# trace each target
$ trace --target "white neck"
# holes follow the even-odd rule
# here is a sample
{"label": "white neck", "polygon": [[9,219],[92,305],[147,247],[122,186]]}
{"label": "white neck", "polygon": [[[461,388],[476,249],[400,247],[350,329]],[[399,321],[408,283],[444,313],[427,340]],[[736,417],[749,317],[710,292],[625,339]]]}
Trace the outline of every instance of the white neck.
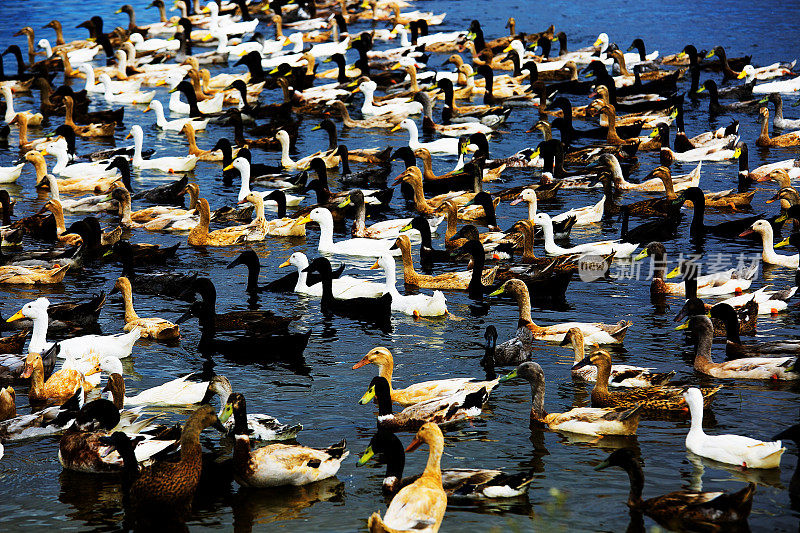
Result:
{"label": "white neck", "polygon": [[48,175],[48,182],[50,190],[50,195],[52,199],[60,202],[60,195],[59,191],[58,182],[54,175]]}
{"label": "white neck", "polygon": [[251,191],[249,186],[250,178],[250,169],[249,165],[243,165],[240,167],[236,167],[239,169],[241,176],[241,184],[238,199],[240,202],[249,195]]}
{"label": "white neck", "polygon": [[695,398],[687,398],[686,401],[689,408],[691,419],[691,425],[688,437],[693,435],[700,436],[705,436],[702,426],[703,416],[703,409],[702,400],[699,404]]}
{"label": "white neck", "polygon": [[3,92],[6,101],[7,107],[5,115],[5,121],[10,122],[14,117],[16,113],[15,112],[13,104],[13,97],[11,92],[9,88],[3,87]]}
{"label": "white neck", "polygon": [[127,53],[119,54],[115,56],[116,58],[117,66],[118,70],[122,73],[126,73],[128,60],[127,59]]}
{"label": "white neck", "polygon": [[364,94],[364,101],[361,109],[363,114],[364,113],[368,112],[373,109],[373,93],[374,91],[370,88],[365,88],[361,90]]}
{"label": "white neck", "polygon": [[545,249],[548,254],[560,254],[560,248],[554,241],[554,235],[552,223],[551,221],[548,221],[539,225],[542,227],[544,237]]}
{"label": "white neck", "polygon": [[464,167],[464,154],[462,151],[460,154],[459,152],[459,157],[457,162],[453,170],[455,171],[459,170]]}
{"label": "white neck", "polygon": [[307,292],[308,287],[307,282],[307,273],[303,270],[309,265],[307,260],[296,265],[298,273],[298,279],[295,288],[295,292]]}
{"label": "white neck", "polygon": [[291,167],[295,165],[289,154],[289,143],[280,135],[279,140],[281,144],[281,162],[282,166],[287,167]]}
{"label": "white neck", "polygon": [[53,52],[52,48],[50,44],[47,40],[44,40],[43,44],[42,42],[42,47],[44,48],[46,57],[50,58],[53,54]]}
{"label": "white neck", "polygon": [[133,134],[134,146],[134,154],[132,160],[134,166],[139,166],[143,163],[142,152],[142,146],[143,140],[141,135]]}
{"label": "white neck", "polygon": [[404,48],[407,47],[411,46],[412,43],[410,42],[408,38],[408,34],[407,30],[404,27],[398,30],[398,32],[400,35],[400,46]]}
{"label": "white neck", "polygon": [[220,32],[217,34],[215,34],[218,39],[218,44],[216,50],[217,53],[223,53],[227,52],[228,44],[228,40],[227,36],[224,32]]}
{"label": "white neck", "polygon": [[294,42],[294,46],[292,50],[293,53],[298,54],[296,53],[301,53],[303,52],[304,44],[302,40],[303,39],[300,39]]}
{"label": "white neck", "polygon": [[151,108],[154,110],[156,118],[156,122],[158,126],[163,127],[167,124],[167,121],[164,112],[163,107],[158,105],[154,106],[151,103]]}
{"label": "white neck", "polygon": [[56,157],[57,162],[53,169],[53,173],[60,174],[66,168],[68,161],[68,156],[66,151],[61,149],[57,149],[52,152]]}
{"label": "white neck", "polygon": [[38,353],[42,353],[45,349],[47,345],[48,318],[46,310],[43,314],[39,314],[31,318],[33,322],[33,329],[30,342],[29,343],[29,352]]}
{"label": "white neck", "polygon": [[96,83],[94,72],[92,66],[87,66],[87,68],[82,68],[81,70],[86,76],[85,88],[87,91],[94,87]]}
{"label": "white neck", "polygon": [[393,299],[400,297],[400,295],[396,288],[396,267],[394,259],[390,256],[386,255],[383,259],[385,263],[384,266],[384,270],[386,277],[386,291],[390,293]]}
{"label": "white neck", "polygon": [[537,205],[537,200],[535,196],[534,194],[534,198],[530,201],[528,203],[528,220],[533,221],[537,213],[538,206]]}
{"label": "white neck", "polygon": [[328,218],[327,216],[318,221],[320,228],[319,249],[329,248],[333,246],[333,224],[332,219],[329,214]]}
{"label": "white neck", "polygon": [[409,140],[409,146],[415,145],[419,144],[418,134],[418,130],[415,123],[411,123],[411,124],[407,130],[409,134],[410,139]]}

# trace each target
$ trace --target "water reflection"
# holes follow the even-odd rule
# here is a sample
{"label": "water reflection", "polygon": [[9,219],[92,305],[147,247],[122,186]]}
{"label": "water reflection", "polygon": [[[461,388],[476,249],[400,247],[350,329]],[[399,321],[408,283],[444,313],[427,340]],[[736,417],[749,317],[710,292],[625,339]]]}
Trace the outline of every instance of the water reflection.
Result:
{"label": "water reflection", "polygon": [[[690,485],[691,490],[703,491],[703,477],[706,467],[718,470],[722,470],[730,474],[730,479],[760,485],[771,486],[783,491],[784,486],[781,482],[780,475],[780,469],[746,469],[733,465],[726,464],[699,456],[687,450],[686,455],[688,460],[692,467],[692,471],[689,475]],[[715,481],[719,480],[715,476]]]}

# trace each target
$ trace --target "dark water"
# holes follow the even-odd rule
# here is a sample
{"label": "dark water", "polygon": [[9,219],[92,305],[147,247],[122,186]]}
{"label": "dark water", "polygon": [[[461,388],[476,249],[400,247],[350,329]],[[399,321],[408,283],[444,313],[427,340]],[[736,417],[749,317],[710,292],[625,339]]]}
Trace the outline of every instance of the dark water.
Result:
{"label": "dark water", "polygon": [[[346,531],[363,530],[371,512],[386,509],[380,490],[383,467],[355,468],[356,455],[365,448],[374,429],[374,409],[356,405],[375,369],[350,370],[371,346],[385,345],[395,354],[397,385],[441,377],[480,376],[481,336],[488,323],[498,327],[501,342],[514,333],[517,309],[506,300],[494,300],[486,317],[471,318],[465,293],[448,292],[450,313],[466,319],[420,321],[395,313],[392,334],[383,334],[347,319],[322,320],[317,299],[286,295],[262,294],[259,305],[283,315],[301,315],[297,329],[314,328],[301,371],[277,365],[240,365],[215,355],[214,370],[229,377],[236,390],[245,393],[250,411],[269,413],[284,421],[305,424],[299,442],[321,448],[346,437],[352,454],[335,479],[303,488],[259,491],[213,488],[197,507],[188,525],[193,528]],[[502,386],[493,393],[482,417],[448,431],[443,466],[496,467],[513,471],[533,469],[537,474],[527,498],[510,502],[450,503],[442,530],[624,530],[628,525],[626,475],[621,471],[595,472],[592,467],[618,446],[637,447],[645,461],[645,498],[680,488],[739,490],[744,478],[760,481],[749,522],[753,530],[797,530],[799,510],[790,508],[787,486],[797,463],[797,448],[788,442],[781,471],[762,474],[721,469],[689,460],[683,443],[689,422],[642,421],[637,438],[576,441],[556,433],[528,431],[529,392],[526,386]],[[799,4],[791,2],[639,2],[634,5],[603,2],[464,2],[437,0],[415,3],[416,8],[449,14],[439,31],[463,30],[472,18],[480,18],[488,38],[503,34],[506,17],[516,16],[518,31],[540,31],[551,23],[568,34],[572,48],[590,45],[603,30],[624,49],[637,36],[662,55],[677,52],[688,42],[707,49],[722,43],[733,57],[750,53],[758,65],[795,58]],[[7,445],[0,467],[0,529],[117,528],[122,518],[119,483],[111,479],[63,472],[57,460],[57,440]],[[676,299],[661,313],[649,303],[647,280],[570,284],[567,311],[532,310],[536,322],[633,320],[618,360],[677,372],[677,378],[689,383],[714,383],[692,371],[683,333],[673,331],[672,318],[683,303]],[[798,420],[798,387],[726,380],[706,427],[711,434],[734,433],[765,439]],[[94,0],[79,2],[3,1],[0,46],[25,42],[11,35],[25,23],[52,41],[52,31],[38,29],[54,17],[63,21],[67,40],[86,36],[73,26],[97,13],[105,18],[107,27],[128,23],[124,15],[113,15],[116,4]],[[200,336],[195,322],[184,325],[178,347],[138,342],[126,380],[130,389],[139,390],[202,368],[208,362],[195,350]],[[208,274],[217,284],[219,310],[246,309],[244,270],[228,271],[223,267],[240,252],[240,247],[195,249],[184,246],[171,268]],[[0,311],[7,317],[28,301],[44,294],[53,301],[111,289],[117,268],[92,266],[51,288],[0,288]],[[572,351],[542,344],[534,355],[548,377],[546,406],[555,412],[588,402],[587,388],[568,377]],[[514,111],[505,131],[491,141],[492,154],[499,157],[540,142],[539,135],[523,133],[537,118],[525,109]],[[305,243],[274,239],[254,245],[264,267],[263,281],[278,276],[277,266],[296,249],[314,255],[318,232],[313,226]],[[186,143],[180,135],[157,131],[140,109],[130,107],[117,143],[137,121],[145,126],[146,142],[162,155],[183,155]],[[238,189],[221,185],[219,165],[199,162],[193,176],[213,207],[233,203]],[[797,156],[797,149],[757,150],[753,144],[758,133],[755,116],[740,115],[742,139],[749,143],[751,167]],[[37,211],[46,200],[33,189],[34,170],[29,165],[17,185],[8,188],[17,201],[17,217]],[[798,333],[796,310],[774,317],[759,317],[759,340],[793,337]],[[186,304],[138,294],[133,302],[140,315],[177,319]],[[704,162],[702,187],[708,191],[735,187],[736,164]],[[402,146],[406,134],[355,130],[345,136],[350,147]],[[729,123],[727,115],[710,121],[704,107],[687,107],[687,132],[691,135]],[[301,119],[298,154],[307,154],[327,142],[323,131],[309,131],[316,121]],[[104,333],[118,333],[123,325],[121,300],[111,297],[99,320]],[[552,213],[598,201],[600,192],[570,192],[545,209]],[[759,249],[751,243],[706,240],[706,254],[755,254]],[[778,268],[760,276],[753,289],[770,282],[780,289],[793,285],[794,271]],[[609,228],[580,229],[574,242],[619,234],[618,223]],[[185,243],[185,237],[135,232],[134,242]],[[501,205],[498,215],[503,229],[525,215],[524,209]],[[233,133],[218,125],[197,135],[200,147],[211,147],[219,136]],[[773,192],[768,185],[752,201],[755,212],[773,213],[775,206],[763,203]],[[670,256],[689,252],[687,223],[683,236],[667,245]],[[149,2],[133,1],[140,25],[156,20],[155,11],[143,9]],[[134,182],[140,189],[161,182],[165,176],[144,171]],[[530,171],[510,171],[505,174],[508,186],[531,181]],[[346,261],[351,275],[372,277],[366,261]],[[423,469],[426,450],[408,456],[407,473]],[[642,153],[638,178],[656,165],[655,155]],[[452,169],[453,158],[441,157],[433,161],[436,173]],[[7,166],[16,156],[15,148],[0,150],[0,165]],[[20,110],[38,106],[38,100],[22,96],[15,103]],[[277,154],[255,151],[256,160],[277,162]],[[221,449],[215,434],[203,435],[208,448]],[[390,217],[406,216],[396,195]],[[79,141],[80,153],[100,146],[90,141]],[[277,101],[279,93],[267,91],[261,101]],[[32,132],[32,136],[53,130],[56,122]],[[434,55],[429,64],[438,68],[445,58]],[[628,193],[622,203],[642,198],[636,193]],[[787,106],[787,119],[797,116],[796,108]],[[25,394],[19,394],[20,409],[25,411]],[[157,97],[165,103],[168,95],[161,89]],[[709,213],[709,224],[723,219]]]}

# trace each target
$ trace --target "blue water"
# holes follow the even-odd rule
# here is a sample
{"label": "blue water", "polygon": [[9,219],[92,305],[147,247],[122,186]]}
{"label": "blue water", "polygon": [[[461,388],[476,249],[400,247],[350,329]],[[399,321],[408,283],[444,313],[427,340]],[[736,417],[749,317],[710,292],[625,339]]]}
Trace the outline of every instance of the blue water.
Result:
{"label": "blue water", "polygon": [[[380,492],[383,466],[355,467],[356,457],[367,445],[375,426],[374,409],[357,405],[375,370],[371,366],[354,372],[350,367],[373,346],[388,346],[396,358],[396,386],[442,377],[481,376],[482,334],[487,324],[495,324],[503,341],[515,332],[516,307],[507,300],[493,300],[487,316],[471,317],[466,294],[447,292],[449,310],[462,320],[419,321],[395,313],[392,334],[383,334],[347,319],[322,320],[317,299],[287,294],[262,294],[259,305],[282,315],[300,315],[296,329],[314,328],[302,371],[278,365],[241,365],[214,355],[214,371],[225,376],[247,397],[249,411],[269,413],[286,422],[301,422],[305,427],[298,441],[321,448],[346,437],[351,454],[335,479],[305,487],[271,491],[243,490],[238,487],[208,487],[187,524],[191,529],[209,528],[242,531],[280,527],[288,531],[364,531],[368,515],[387,506]],[[781,471],[760,475],[690,462],[683,443],[689,422],[642,421],[636,439],[574,440],[558,434],[528,430],[529,392],[527,386],[502,386],[493,393],[482,416],[448,431],[443,467],[488,467],[537,472],[528,497],[510,502],[450,502],[442,530],[585,530],[620,531],[628,527],[628,481],[622,470],[594,471],[593,467],[619,445],[637,448],[645,462],[645,498],[681,488],[739,490],[745,477],[759,482],[749,523],[753,530],[797,530],[799,510],[790,508],[787,488],[797,463],[797,447],[788,442]],[[750,54],[757,65],[795,59],[799,4],[791,2],[639,2],[635,4],[501,1],[486,3],[433,0],[415,2],[415,9],[448,13],[444,24],[431,31],[465,29],[473,17],[481,20],[487,39],[504,34],[507,16],[515,16],[518,31],[541,31],[551,23],[568,34],[571,49],[590,45],[601,31],[625,49],[636,36],[665,56],[692,42],[699,50],[723,44],[731,56]],[[57,460],[57,439],[8,444],[0,464],[0,528],[39,530],[55,527],[78,530],[118,528],[122,519],[120,485],[115,479],[63,472]],[[633,320],[633,325],[615,359],[677,372],[676,378],[692,384],[714,384],[692,370],[683,333],[674,331],[672,318],[683,303],[675,298],[663,313],[650,305],[647,279],[587,284],[573,280],[567,295],[567,311],[532,309],[536,323]],[[727,380],[705,425],[710,434],[733,433],[766,439],[798,420],[798,387]],[[37,37],[55,38],[52,31],[39,29],[54,17],[62,21],[67,41],[87,36],[75,25],[95,14],[105,17],[106,30],[128,22],[115,3],[89,0],[80,3],[5,0],[0,7],[0,48],[25,42],[12,36],[24,23],[35,28]],[[139,342],[127,367],[127,386],[136,391],[202,368],[206,362],[196,349],[199,338],[196,321],[183,325],[179,346]],[[242,248],[198,249],[182,246],[172,269],[209,275],[217,285],[219,310],[247,309],[244,271],[223,268]],[[8,317],[29,300],[44,294],[53,301],[110,289],[119,271],[115,267],[96,265],[68,277],[63,285],[32,289],[0,287],[0,311]],[[546,407],[554,412],[587,403],[589,389],[569,377],[570,350],[541,344],[534,355],[548,377]],[[542,137],[524,133],[537,119],[536,114],[520,108],[490,145],[497,158],[537,144]],[[285,273],[276,269],[295,249],[314,255],[317,231],[312,225],[305,243],[273,239],[252,246],[261,258],[263,281]],[[147,144],[163,155],[183,155],[186,144],[180,135],[158,131],[139,107],[129,106],[117,144],[135,122],[144,126]],[[238,188],[222,186],[218,164],[200,162],[192,175],[213,207],[234,203]],[[758,150],[753,144],[759,132],[754,115],[731,115],[740,121],[742,138],[750,145],[750,166],[797,157],[798,149]],[[34,173],[29,165],[16,185],[7,188],[17,200],[15,217],[37,212],[47,198],[33,189]],[[796,310],[774,317],[759,317],[759,341],[797,336]],[[136,294],[134,302],[139,315],[178,319],[185,303]],[[704,162],[702,187],[708,191],[735,187],[736,164]],[[349,147],[402,146],[406,134],[355,130],[346,134]],[[686,106],[686,129],[690,135],[728,124],[729,116],[709,121],[705,107]],[[310,131],[315,119],[298,117],[301,121],[297,152],[303,156],[328,143],[323,131]],[[545,207],[551,213],[596,202],[601,192],[562,192],[558,201]],[[111,297],[99,320],[105,334],[122,330],[122,300]],[[755,254],[759,249],[750,242],[706,241],[706,254]],[[770,282],[780,289],[793,285],[794,271],[777,268],[759,276],[754,288]],[[573,243],[618,235],[619,224],[575,231]],[[773,214],[776,204],[765,205],[775,186],[761,183],[753,203],[753,211]],[[232,130],[218,125],[198,135],[198,144],[205,149]],[[186,238],[136,232],[132,241],[171,245]],[[499,225],[505,229],[526,212],[503,203],[498,211]],[[671,257],[690,252],[687,224],[681,237],[666,246]],[[532,181],[531,171],[513,169],[504,173],[505,187]],[[140,25],[157,20],[156,11],[144,9],[149,1],[132,1]],[[424,449],[407,457],[406,473],[420,472],[427,457]],[[374,278],[367,261],[347,261],[349,274]],[[165,176],[145,171],[134,179],[140,189],[162,182]],[[640,178],[657,165],[656,154],[640,154],[641,167],[633,177]],[[17,158],[15,128],[8,149],[0,149],[0,167]],[[38,107],[38,97],[21,96],[14,102],[19,110]],[[202,439],[209,450],[226,451],[211,430]],[[434,172],[451,170],[453,157],[435,158]],[[389,217],[407,216],[397,193]],[[277,153],[253,151],[257,160],[275,164]],[[59,121],[54,118],[49,126],[32,130],[33,137],[51,131]],[[79,140],[79,153],[99,147],[99,143]],[[17,388],[20,412],[26,409],[25,388]],[[264,92],[261,102],[278,101],[279,92]],[[164,420],[182,419],[187,412],[169,412]],[[446,57],[433,55],[429,63],[437,69]],[[708,224],[723,220],[726,216],[709,212]],[[797,117],[797,108],[785,105],[787,119]],[[637,193],[627,193],[621,204],[641,199]],[[113,226],[116,218],[104,215],[103,225]],[[166,103],[168,94],[161,88],[156,98]],[[581,97],[572,97],[573,106],[585,103]],[[6,72],[15,71],[7,56]],[[352,29],[370,29],[363,22]],[[27,249],[42,243],[25,242]]]}

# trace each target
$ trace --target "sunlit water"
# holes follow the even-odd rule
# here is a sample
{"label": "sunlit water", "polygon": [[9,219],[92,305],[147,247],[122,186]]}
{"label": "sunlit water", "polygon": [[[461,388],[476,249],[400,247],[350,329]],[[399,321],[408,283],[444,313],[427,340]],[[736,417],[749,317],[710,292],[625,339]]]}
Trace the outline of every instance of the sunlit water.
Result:
{"label": "sunlit water", "polygon": [[[247,530],[280,526],[288,531],[363,531],[369,514],[386,506],[380,491],[383,466],[355,468],[356,456],[363,450],[375,428],[374,410],[357,404],[375,370],[372,366],[354,372],[350,367],[373,346],[385,345],[395,354],[397,385],[442,377],[481,376],[482,334],[487,324],[495,324],[503,341],[515,332],[516,307],[507,300],[492,300],[488,316],[472,318],[465,293],[447,292],[450,313],[461,318],[414,322],[411,318],[395,313],[389,335],[347,319],[322,320],[317,299],[287,294],[261,294],[259,305],[280,314],[300,316],[294,329],[314,329],[301,369],[272,364],[237,364],[217,355],[207,361],[196,350],[199,334],[196,322],[185,323],[178,347],[139,341],[126,368],[128,388],[138,391],[211,364],[247,397],[249,411],[269,413],[286,422],[301,422],[305,427],[298,441],[322,448],[345,437],[352,453],[335,479],[303,488],[263,491],[213,486],[196,505],[189,527]],[[529,432],[529,387],[505,385],[494,391],[482,416],[448,431],[443,467],[497,467],[511,471],[532,470],[538,473],[527,498],[506,502],[450,502],[442,530],[624,530],[628,525],[626,475],[618,470],[595,472],[592,467],[618,446],[637,447],[645,461],[645,498],[680,488],[739,490],[745,477],[760,480],[750,519],[752,530],[797,530],[797,511],[790,508],[787,487],[797,461],[797,449],[789,442],[781,471],[762,475],[724,470],[690,462],[683,445],[689,422],[642,421],[636,439],[573,440],[555,433]],[[731,56],[751,54],[758,65],[795,58],[799,6],[790,2],[662,3],[645,0],[634,5],[603,2],[464,2],[436,0],[415,3],[422,10],[448,13],[444,24],[432,31],[464,29],[472,18],[480,18],[488,38],[504,34],[507,16],[515,16],[518,31],[540,31],[551,23],[569,35],[571,49],[589,45],[604,30],[624,49],[637,36],[664,56],[692,43],[701,49],[723,44]],[[8,445],[0,466],[0,528],[115,528],[122,519],[120,487],[115,479],[64,472],[58,463],[56,439]],[[657,312],[649,302],[648,280],[570,284],[567,311],[533,310],[536,322],[633,320],[634,324],[615,356],[621,361],[677,371],[676,379],[695,384],[715,383],[693,372],[684,334],[674,331],[673,317],[683,302],[672,300],[666,312]],[[798,388],[727,380],[705,425],[711,433],[735,433],[766,439],[798,420]],[[128,24],[124,15],[113,15],[117,4],[92,0],[79,3],[11,0],[1,3],[0,46],[25,42],[11,35],[26,23],[53,41],[52,31],[39,29],[54,17],[62,20],[67,40],[86,36],[76,25],[96,13],[106,18],[106,28]],[[207,274],[217,285],[219,311],[247,308],[244,270],[225,271],[225,265],[240,253],[241,247],[198,249],[183,246],[170,269]],[[2,287],[0,309],[6,318],[32,298],[46,294],[52,301],[110,290],[119,271],[115,266],[97,264],[69,276],[63,285],[31,289]],[[570,379],[571,350],[541,344],[534,355],[548,377],[546,407],[555,412],[588,402],[588,388]],[[491,143],[493,156],[508,154],[541,141],[540,135],[523,133],[536,121],[536,114],[519,108]],[[274,238],[253,246],[261,258],[264,281],[284,273],[276,268],[295,249],[314,255],[318,230],[312,226],[305,243]],[[115,141],[120,142],[132,124],[143,124],[147,145],[168,156],[186,153],[182,136],[157,130],[139,108],[130,106]],[[237,189],[221,185],[219,165],[200,162],[193,175],[213,207],[234,203]],[[742,138],[750,144],[750,167],[797,156],[797,149],[756,150],[757,123],[753,115],[739,116]],[[46,200],[33,189],[34,170],[29,166],[11,192],[18,200],[16,217],[36,212]],[[140,315],[178,319],[186,304],[137,294],[134,301]],[[798,332],[796,311],[773,318],[759,317],[759,339],[792,337]],[[736,164],[704,163],[702,187],[711,191],[735,187]],[[406,134],[356,130],[346,134],[349,147],[402,146]],[[729,123],[728,115],[710,121],[704,107],[686,104],[687,132],[691,135]],[[307,154],[328,142],[323,131],[310,131],[316,120],[301,118],[298,154]],[[118,333],[123,325],[121,299],[111,296],[99,319],[104,333]],[[552,213],[598,201],[601,192],[560,193],[558,201],[545,207]],[[752,242],[723,242],[707,239],[706,254],[757,253]],[[777,268],[757,281],[787,288],[794,281],[793,271]],[[215,126],[197,135],[200,147],[210,147],[221,135],[233,136],[230,128]],[[584,240],[618,235],[618,223],[574,233]],[[185,237],[135,232],[134,242],[185,243]],[[525,215],[524,209],[501,205],[498,215],[502,229]],[[764,203],[773,190],[760,188],[753,202],[755,212],[772,213],[776,207]],[[530,170],[510,170],[504,174],[507,186],[533,181]],[[156,11],[143,9],[150,2],[133,0],[140,25],[156,20]],[[688,252],[688,222],[681,238],[667,244],[670,256]],[[409,454],[406,472],[411,475],[423,469],[427,451]],[[146,172],[135,177],[135,187],[144,188],[164,181],[164,175]],[[366,261],[347,261],[349,274],[373,278]],[[10,146],[0,151],[0,165],[8,166],[17,156],[13,131]],[[656,165],[654,154],[640,154],[639,178]],[[433,162],[436,173],[452,169],[453,157],[439,157]],[[202,439],[210,450],[225,451],[211,430]],[[389,217],[406,216],[397,191]],[[254,151],[257,161],[277,162],[277,153]],[[38,106],[25,95],[15,101],[19,110]],[[92,141],[79,141],[79,153],[100,147]],[[47,128],[33,129],[32,136],[50,131],[59,123],[56,117]],[[279,92],[264,92],[262,102],[278,101]],[[433,55],[429,63],[437,69],[446,57]],[[796,108],[786,105],[787,119],[797,116]],[[25,410],[25,395],[18,391],[21,412]],[[720,214],[709,213],[709,223],[721,220]],[[114,225],[115,218],[104,215],[104,225]],[[631,192],[622,203],[642,198]],[[14,72],[8,56],[5,71]],[[29,249],[43,244],[25,241]],[[156,97],[167,102],[164,89]],[[354,30],[370,28],[362,22]]]}

